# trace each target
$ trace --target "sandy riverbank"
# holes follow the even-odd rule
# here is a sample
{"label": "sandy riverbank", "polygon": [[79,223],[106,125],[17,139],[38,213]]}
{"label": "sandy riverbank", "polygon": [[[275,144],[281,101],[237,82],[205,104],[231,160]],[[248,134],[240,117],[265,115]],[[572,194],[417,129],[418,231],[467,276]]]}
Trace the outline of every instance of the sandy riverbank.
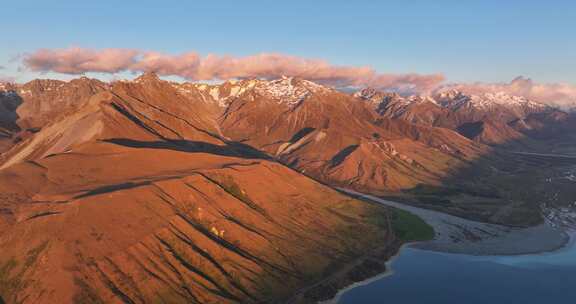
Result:
{"label": "sandy riverbank", "polygon": [[389,206],[410,212],[420,217],[435,229],[435,238],[430,241],[422,242],[410,245],[417,248],[445,252],[475,255],[517,255],[553,251],[566,245],[570,238],[563,230],[544,224],[527,228],[517,228],[474,221],[435,211],[420,208],[386,200],[373,196],[346,189],[338,189],[343,192]]}

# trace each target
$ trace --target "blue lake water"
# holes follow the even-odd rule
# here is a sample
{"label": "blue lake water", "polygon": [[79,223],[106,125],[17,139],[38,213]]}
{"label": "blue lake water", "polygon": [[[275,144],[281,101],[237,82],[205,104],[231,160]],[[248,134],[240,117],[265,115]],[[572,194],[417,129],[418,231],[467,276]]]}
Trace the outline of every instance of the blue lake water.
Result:
{"label": "blue lake water", "polygon": [[576,247],[573,241],[566,247],[555,252],[517,256],[490,256],[482,257],[466,255],[441,253],[407,247],[403,248],[398,256],[391,264],[392,273],[369,284],[352,289],[343,294],[338,303],[343,304],[361,303],[366,304],[396,303],[403,304],[441,304],[458,303],[473,304],[478,303],[487,304],[511,303],[536,304],[576,303]]}

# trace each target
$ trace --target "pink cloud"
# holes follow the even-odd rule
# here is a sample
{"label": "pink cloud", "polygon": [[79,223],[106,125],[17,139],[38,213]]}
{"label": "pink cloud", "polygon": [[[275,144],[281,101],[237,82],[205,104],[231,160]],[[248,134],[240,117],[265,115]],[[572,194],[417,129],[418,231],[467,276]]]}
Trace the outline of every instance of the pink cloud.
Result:
{"label": "pink cloud", "polygon": [[113,73],[125,70],[134,63],[139,52],[135,50],[125,49],[112,49],[94,50],[72,47],[74,48],[50,50],[52,49],[40,49],[31,54],[24,54],[23,59],[24,65],[28,68],[34,71],[50,71],[68,74],[81,74],[87,72],[94,72]]}
{"label": "pink cloud", "polygon": [[24,66],[33,71],[52,72],[71,74],[80,74],[88,72],[114,73],[124,71],[135,72],[152,71],[165,76],[178,76],[191,80],[205,80],[241,78],[277,78],[283,75],[300,77],[310,80],[337,86],[371,86],[382,89],[392,89],[418,92],[431,90],[440,84],[444,79],[443,75],[395,74],[381,74],[369,67],[339,66],[333,65],[323,60],[305,58],[273,53],[264,53],[245,57],[221,56],[210,54],[203,57],[194,52],[190,52],[178,55],[172,55],[155,52],[126,49],[108,49],[96,50],[80,48],[69,48],[67,49],[41,49],[29,54],[24,54],[22,59]]}
{"label": "pink cloud", "polygon": [[44,72],[48,71],[69,74],[80,74],[89,72],[114,73],[127,71],[136,73],[148,71],[152,71],[164,76],[179,76],[189,80],[222,80],[238,78],[260,78],[269,79],[278,78],[284,75],[300,77],[305,79],[339,87],[354,86],[360,87],[369,86],[385,90],[394,90],[406,93],[424,93],[447,88],[454,88],[469,93],[505,92],[509,94],[522,96],[555,106],[567,108],[576,106],[576,86],[567,84],[538,84],[527,78],[519,77],[508,83],[481,83],[441,85],[445,79],[442,74],[423,75],[419,74],[382,74],[367,66],[340,66],[331,64],[325,60],[306,58],[275,53],[264,53],[243,57],[211,55],[201,56],[195,52],[190,52],[174,55],[150,51],[111,48],[98,50],[73,47],[65,49],[42,49],[20,56],[24,66],[30,70]]}
{"label": "pink cloud", "polygon": [[470,94],[478,94],[503,92],[512,95],[518,95],[559,108],[568,109],[576,108],[576,86],[563,83],[556,83],[542,84],[533,82],[530,78],[518,77],[507,83],[484,83],[458,84],[446,85],[441,89],[450,88],[457,89]]}

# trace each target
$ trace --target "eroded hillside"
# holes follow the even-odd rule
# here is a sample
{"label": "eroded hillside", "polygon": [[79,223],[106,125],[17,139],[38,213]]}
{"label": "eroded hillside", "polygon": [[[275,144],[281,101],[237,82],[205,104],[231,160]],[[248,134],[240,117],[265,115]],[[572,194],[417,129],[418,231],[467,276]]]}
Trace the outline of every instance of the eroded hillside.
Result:
{"label": "eroded hillside", "polygon": [[[4,154],[0,180],[0,291],[1,299],[8,303],[252,303],[269,302],[288,298],[297,290],[316,281],[370,250],[383,247],[393,251],[398,245],[387,223],[387,213],[383,208],[351,199],[273,160],[265,154],[245,145],[223,138],[210,115],[202,115],[201,105],[191,103],[167,83],[144,77],[135,82],[117,83],[106,89],[81,96],[71,105],[62,108],[70,114],[55,116],[30,135],[11,142],[11,149]],[[19,135],[33,119],[25,118],[14,132]]]}

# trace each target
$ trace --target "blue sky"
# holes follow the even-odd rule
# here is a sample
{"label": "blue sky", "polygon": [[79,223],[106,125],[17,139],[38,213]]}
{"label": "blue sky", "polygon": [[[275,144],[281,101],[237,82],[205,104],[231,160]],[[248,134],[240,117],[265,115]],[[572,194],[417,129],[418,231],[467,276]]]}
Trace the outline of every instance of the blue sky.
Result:
{"label": "blue sky", "polygon": [[566,82],[576,85],[576,1],[490,1],[332,1],[171,1],[28,1],[3,1],[0,28],[4,29],[0,51],[0,75],[17,77],[18,82],[38,77],[67,78],[58,74],[41,75],[37,72],[18,71],[19,62],[12,59],[20,54],[43,48],[63,48],[74,46],[89,48],[133,48],[151,50],[174,54],[190,51],[241,56],[269,52],[324,59],[335,65],[370,66],[382,73],[443,73],[450,82],[506,82],[521,74],[540,82]]}

